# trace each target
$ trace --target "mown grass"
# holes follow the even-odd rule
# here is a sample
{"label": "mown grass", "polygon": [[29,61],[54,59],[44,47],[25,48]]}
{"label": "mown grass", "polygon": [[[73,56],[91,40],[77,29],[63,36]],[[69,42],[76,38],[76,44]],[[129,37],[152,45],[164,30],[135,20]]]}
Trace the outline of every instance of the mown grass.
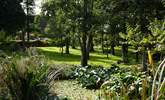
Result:
{"label": "mown grass", "polygon": [[[39,47],[37,48],[39,52],[40,53],[44,55],[49,59],[49,63],[52,64],[66,64],[79,65],[80,63],[81,54],[80,49],[71,49],[70,47],[70,54],[61,54],[60,48],[58,47]],[[102,54],[102,52],[97,48],[95,52],[91,52],[90,54],[89,65],[101,65],[107,67],[108,67],[112,64],[116,63],[120,60],[122,60],[122,57],[120,53],[120,48],[118,47],[115,48],[116,55],[110,55],[109,53],[109,57],[108,59],[106,54]],[[131,64],[135,64],[135,60],[134,58],[133,51],[134,50],[130,49],[128,54],[129,54],[130,63],[126,64],[128,65],[123,65],[126,66]]]}

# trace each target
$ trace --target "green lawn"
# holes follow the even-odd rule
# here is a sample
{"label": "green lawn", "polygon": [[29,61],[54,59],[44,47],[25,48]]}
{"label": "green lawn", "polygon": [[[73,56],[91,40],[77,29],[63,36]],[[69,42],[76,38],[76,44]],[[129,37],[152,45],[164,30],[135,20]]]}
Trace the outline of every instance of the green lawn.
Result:
{"label": "green lawn", "polygon": [[[81,53],[79,49],[70,49],[70,54],[61,54],[60,48],[56,47],[39,47],[37,48],[40,53],[46,56],[49,60],[48,60],[50,64],[68,64],[79,65],[80,63]],[[90,53],[90,57],[89,64],[92,65],[100,65],[108,67],[109,66],[112,64],[117,63],[117,61],[122,59],[121,56],[120,52],[120,48],[116,47],[118,48],[115,48],[116,52],[116,56],[111,55],[110,54],[108,59],[106,54],[103,54],[98,50],[95,52]],[[135,62],[133,58],[132,57],[131,52],[134,50],[130,49],[129,51],[129,55],[131,55],[129,59],[131,59],[130,62],[132,63],[128,64],[129,65]]]}

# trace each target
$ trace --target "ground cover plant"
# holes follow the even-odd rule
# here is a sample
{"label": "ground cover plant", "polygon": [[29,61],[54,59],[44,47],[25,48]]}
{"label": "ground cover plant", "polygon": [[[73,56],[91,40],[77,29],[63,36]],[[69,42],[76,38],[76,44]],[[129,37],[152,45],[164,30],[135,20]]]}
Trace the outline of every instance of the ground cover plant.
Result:
{"label": "ground cover plant", "polygon": [[83,87],[90,89],[96,89],[100,88],[100,87],[103,83],[109,79],[112,74],[119,73],[117,72],[121,69],[118,66],[114,65],[110,66],[112,67],[106,69],[100,66],[94,66],[78,67],[76,68],[73,75],[82,86]]}

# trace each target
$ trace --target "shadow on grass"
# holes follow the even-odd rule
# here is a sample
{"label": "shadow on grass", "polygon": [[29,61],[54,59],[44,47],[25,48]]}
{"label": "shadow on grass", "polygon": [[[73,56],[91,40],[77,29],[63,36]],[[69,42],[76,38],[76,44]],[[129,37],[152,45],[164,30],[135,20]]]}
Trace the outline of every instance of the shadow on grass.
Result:
{"label": "shadow on grass", "polygon": [[[77,53],[77,54],[73,52],[72,52],[69,54],[62,54],[59,52],[55,50],[51,50],[51,51],[46,50],[38,49],[39,53],[44,55],[50,60],[64,63],[73,62],[80,62],[80,58],[81,59],[80,53]],[[101,64],[106,63],[108,64],[117,63],[117,61],[122,59],[121,52],[122,51],[118,49],[116,50],[115,51],[115,56],[109,54],[109,58],[106,57],[106,54],[102,54],[101,52],[97,51],[90,53],[90,62],[95,63]],[[132,65],[137,64],[139,63],[135,61],[135,54],[131,51],[129,51],[128,54],[129,59],[129,63],[127,64],[124,65]]]}
{"label": "shadow on grass", "polygon": [[[63,63],[70,62],[80,62],[81,56],[78,54],[72,54],[74,53],[66,54],[61,54],[60,52],[54,51],[49,51],[40,49],[38,50],[40,54],[45,55],[49,60],[53,60],[59,62],[57,61],[61,62],[65,62]],[[92,63],[97,62],[103,63],[107,63],[111,64],[111,63],[116,61],[119,60],[118,58],[110,56],[110,57],[108,60],[107,57],[105,55],[101,54],[98,54],[98,56],[96,52],[96,54],[91,53],[90,58],[90,60]],[[102,56],[99,56],[100,55]]]}
{"label": "shadow on grass", "polygon": [[48,59],[58,61],[64,61],[62,62],[69,61],[80,61],[80,55],[68,54],[62,54],[58,52],[54,51],[51,51],[39,50],[39,54],[40,53],[46,56]]}

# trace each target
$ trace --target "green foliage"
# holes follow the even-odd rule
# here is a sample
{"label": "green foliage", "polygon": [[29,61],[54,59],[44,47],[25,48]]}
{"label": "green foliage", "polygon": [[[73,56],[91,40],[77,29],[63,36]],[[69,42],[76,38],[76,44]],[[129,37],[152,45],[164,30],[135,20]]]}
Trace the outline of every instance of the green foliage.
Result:
{"label": "green foliage", "polygon": [[51,81],[54,77],[51,76],[55,74],[52,71],[50,75],[49,72],[49,66],[45,63],[45,59],[41,56],[33,55],[35,56],[23,57],[19,58],[21,59],[17,59],[17,57],[10,57],[0,58],[0,70],[2,77],[0,80],[1,80],[4,87],[5,89],[6,87],[7,94],[4,95],[4,97],[0,97],[5,99],[5,95],[9,95],[9,99],[10,98],[13,100],[30,100],[28,99],[35,100],[45,100],[50,99],[51,96],[50,95],[49,89],[51,85]]}
{"label": "green foliage", "polygon": [[6,33],[4,31],[0,31],[0,36],[1,34],[0,39],[0,43],[4,41],[5,41]]}
{"label": "green foliage", "polygon": [[108,69],[106,69],[100,66],[92,66],[80,67],[76,68],[75,72],[74,72],[75,74],[74,75],[75,77],[82,86],[87,88],[90,89],[95,89],[100,88],[100,87],[103,83],[104,82],[110,78],[111,74],[117,73],[119,69],[119,67],[115,65],[112,66]]}
{"label": "green foliage", "polygon": [[164,50],[164,46],[165,38],[164,39],[165,35],[165,21],[164,20],[160,20],[156,19],[152,22],[150,22],[150,25],[148,27],[151,32],[152,36],[152,37],[149,38],[149,42],[150,40],[151,44],[155,44],[155,49],[158,51],[163,51]]}
{"label": "green foliage", "polygon": [[25,23],[25,14],[22,8],[20,3],[21,3],[22,0],[1,0],[0,3],[1,3],[0,10],[0,15],[1,13],[0,20],[0,31],[3,30],[8,33],[10,33],[10,34],[19,30],[24,27]]}
{"label": "green foliage", "polygon": [[[143,99],[150,96],[150,92],[149,92],[151,89],[151,77],[148,77],[144,74],[146,73],[133,73],[129,71],[125,72],[126,71],[120,71],[122,72],[112,75],[110,79],[104,83],[101,87],[103,90],[104,91],[103,94],[111,94],[109,95],[104,95],[105,97],[109,97],[111,99],[118,97],[118,98],[123,99],[127,99],[131,100],[132,99],[136,99],[143,98]],[[147,97],[144,97],[145,96]]]}
{"label": "green foliage", "polygon": [[51,66],[51,70],[58,70],[57,73],[58,75],[57,80],[60,80],[58,79],[63,80],[68,80],[73,78],[73,72],[75,69],[74,65],[64,64],[52,64]]}

